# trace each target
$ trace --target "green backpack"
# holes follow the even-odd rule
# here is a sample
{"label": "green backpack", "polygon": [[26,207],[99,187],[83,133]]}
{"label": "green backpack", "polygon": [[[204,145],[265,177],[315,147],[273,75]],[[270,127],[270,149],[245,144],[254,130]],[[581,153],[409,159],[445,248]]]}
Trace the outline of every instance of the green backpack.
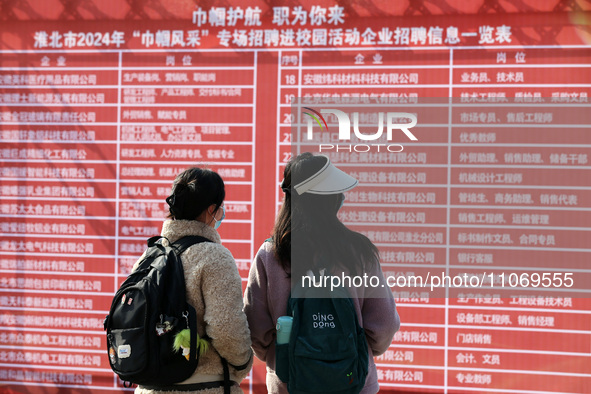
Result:
{"label": "green backpack", "polygon": [[347,290],[341,287],[331,291],[324,287],[312,287],[306,288],[298,287],[293,289],[288,301],[287,316],[293,316],[293,320],[289,343],[276,346],[276,372],[279,378],[287,384],[289,393],[294,394],[317,393],[351,394],[358,393],[363,389],[368,372],[369,359],[367,342],[363,328],[359,324],[353,302]]}

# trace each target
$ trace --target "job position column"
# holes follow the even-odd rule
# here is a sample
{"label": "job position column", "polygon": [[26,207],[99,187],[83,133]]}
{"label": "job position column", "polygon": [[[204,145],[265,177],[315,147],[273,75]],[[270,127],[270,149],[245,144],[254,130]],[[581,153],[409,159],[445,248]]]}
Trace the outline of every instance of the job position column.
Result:
{"label": "job position column", "polygon": [[591,205],[589,151],[591,144],[588,96],[591,79],[588,66],[589,50],[581,48],[454,50],[454,96],[461,98],[454,107],[453,123],[450,263],[453,274],[477,273],[467,288],[459,289],[450,300],[450,319],[449,385],[459,389],[480,389],[516,392],[588,392],[590,381],[590,308],[588,295],[573,289],[588,289],[590,245],[589,226]]}
{"label": "job position column", "polygon": [[206,166],[222,175],[226,186],[226,218],[219,230],[225,245],[233,254],[243,277],[247,277],[248,265],[252,257],[253,132],[254,54],[230,52],[170,53],[154,52],[145,54],[123,54],[122,72],[120,173],[121,181],[119,192],[120,199],[119,246],[119,273],[123,276],[128,273],[132,265],[145,249],[145,241],[148,237],[159,234],[168,209],[165,198],[170,195],[172,182],[177,175],[192,166]]}

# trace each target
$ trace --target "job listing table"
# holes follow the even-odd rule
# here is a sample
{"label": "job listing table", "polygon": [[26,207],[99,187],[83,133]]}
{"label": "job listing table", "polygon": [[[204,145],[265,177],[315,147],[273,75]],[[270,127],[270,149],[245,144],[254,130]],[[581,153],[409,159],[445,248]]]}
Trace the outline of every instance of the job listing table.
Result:
{"label": "job listing table", "polygon": [[[337,164],[359,180],[339,214],[343,222],[367,235],[380,249],[383,272],[397,278],[428,271],[449,274],[478,270],[491,274],[573,273],[576,283],[590,283],[591,178],[588,159],[591,137],[580,111],[587,111],[591,83],[590,46],[492,46],[456,48],[437,47],[246,50],[34,50],[2,51],[0,58],[1,223],[0,258],[0,382],[107,390],[122,386],[109,369],[102,323],[113,294],[145,247],[145,238],[159,233],[172,178],[187,167],[205,161],[225,179],[227,190],[227,218],[220,230],[224,244],[232,251],[244,281],[257,248],[269,234],[283,195],[278,185],[291,151],[292,98],[355,98],[375,105],[399,105],[409,108],[427,98],[446,98],[442,105],[418,109],[417,143],[405,143],[403,152],[387,155],[377,167],[366,154],[344,151],[327,153]],[[453,293],[438,297],[422,289],[400,291],[393,287],[402,324],[389,350],[376,359],[382,388],[426,392],[588,392],[591,385],[591,305],[588,298],[552,294],[523,298],[499,297],[493,290]],[[259,364],[242,386],[256,391],[264,381],[264,371]],[[482,112],[478,104],[491,99],[509,104],[495,112]],[[447,98],[457,98],[452,107]]]}

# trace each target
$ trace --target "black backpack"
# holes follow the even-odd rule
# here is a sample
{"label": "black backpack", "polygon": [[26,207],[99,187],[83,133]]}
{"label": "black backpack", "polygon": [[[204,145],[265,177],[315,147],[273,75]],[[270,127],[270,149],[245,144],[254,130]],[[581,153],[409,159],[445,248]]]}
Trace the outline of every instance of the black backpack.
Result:
{"label": "black backpack", "polygon": [[288,392],[292,394],[320,393],[347,394],[359,393],[363,389],[368,372],[369,358],[367,342],[364,331],[358,321],[353,301],[346,288],[340,287],[329,290],[325,287],[303,287],[296,285],[291,292],[287,308],[287,316],[293,316],[293,320],[289,343],[276,346],[276,375],[287,384]]}
{"label": "black backpack", "polygon": [[[185,380],[193,374],[199,361],[197,347],[197,325],[195,309],[187,303],[185,281],[180,255],[189,247],[197,243],[212,241],[198,236],[187,236],[168,246],[164,246],[161,241],[163,237],[157,236],[148,239],[148,248],[135,271],[124,281],[115,295],[109,312],[104,322],[107,339],[107,349],[112,370],[124,381],[146,386],[165,386]],[[186,328],[190,329],[190,351],[187,357],[172,348],[176,333]]]}

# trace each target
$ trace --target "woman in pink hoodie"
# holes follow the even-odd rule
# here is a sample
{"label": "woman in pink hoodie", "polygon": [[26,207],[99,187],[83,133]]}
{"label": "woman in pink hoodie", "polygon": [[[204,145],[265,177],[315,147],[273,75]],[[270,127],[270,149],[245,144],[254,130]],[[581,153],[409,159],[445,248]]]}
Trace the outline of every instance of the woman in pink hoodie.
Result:
{"label": "woman in pink hoodie", "polygon": [[[357,180],[338,169],[332,164],[327,156],[304,153],[291,160],[285,168],[282,188],[285,194],[285,199],[277,218],[271,239],[263,243],[256,256],[251,268],[244,298],[245,309],[251,333],[252,347],[257,357],[266,363],[267,369],[266,384],[269,393],[287,393],[287,385],[280,380],[275,372],[275,347],[277,318],[286,314],[293,278],[300,278],[309,271],[318,272],[323,269],[328,275],[371,276],[379,278],[380,283],[386,283],[380,267],[378,250],[367,237],[344,226],[336,216],[344,201],[344,193],[357,185]],[[385,353],[401,323],[392,294],[388,286],[372,287],[349,287],[348,290],[353,300],[358,320],[365,332],[369,356],[369,370],[362,393],[376,393],[379,389],[376,366],[372,357]]]}

